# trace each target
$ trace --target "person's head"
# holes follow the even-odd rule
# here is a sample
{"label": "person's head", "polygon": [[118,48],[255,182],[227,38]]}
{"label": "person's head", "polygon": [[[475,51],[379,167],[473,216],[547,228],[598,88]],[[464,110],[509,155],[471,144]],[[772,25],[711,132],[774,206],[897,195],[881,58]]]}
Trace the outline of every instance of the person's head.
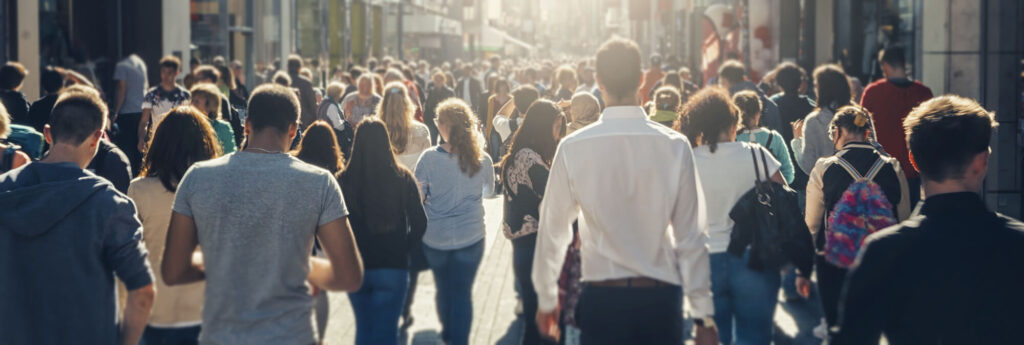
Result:
{"label": "person's head", "polygon": [[516,111],[519,114],[525,114],[526,110],[540,97],[538,90],[532,85],[521,85],[512,92],[512,96]]}
{"label": "person's head", "polygon": [[502,77],[498,77],[494,82],[492,88],[494,94],[506,96],[511,93],[510,86],[508,80]]}
{"label": "person's head", "polygon": [[381,101],[377,106],[376,112],[378,116],[386,125],[390,134],[390,144],[396,155],[404,153],[408,142],[415,111],[415,107],[404,84],[400,82],[392,82],[385,87],[384,94]]}
{"label": "person's head", "polygon": [[662,62],[662,58],[658,53],[657,55],[656,53],[651,55],[649,59],[650,67],[652,69],[657,70],[661,70]]}
{"label": "person's head", "polygon": [[327,170],[336,176],[341,172],[344,166],[344,158],[340,150],[336,135],[331,126],[322,120],[319,120],[312,123],[309,127],[304,130],[303,135],[298,147],[293,152],[293,156],[304,162]]}
{"label": "person's head", "polygon": [[591,66],[587,66],[583,68],[582,67],[580,78],[581,82],[588,85],[594,83],[594,70]]}
{"label": "person's head", "polygon": [[558,143],[565,134],[566,130],[566,120],[559,107],[554,103],[548,100],[539,100],[530,106],[522,123],[512,138],[512,143],[508,152],[501,161],[502,176],[506,176],[516,154],[523,149],[529,149],[539,154],[544,162],[551,164]]}
{"label": "person's head", "polygon": [[295,91],[287,87],[275,84],[264,84],[254,90],[248,102],[248,115],[245,121],[246,131],[249,137],[266,134],[282,140],[286,139],[290,141],[296,134],[298,123],[299,114],[301,110]]}
{"label": "person's head", "polygon": [[28,75],[28,71],[21,63],[10,61],[0,67],[0,90],[11,90],[18,91],[22,86],[23,82]]}
{"label": "person's head", "polygon": [[64,82],[64,77],[62,73],[53,67],[46,67],[41,73],[41,87],[46,94],[57,94],[63,86]]}
{"label": "person's head", "polygon": [[200,84],[202,83],[217,84],[221,76],[221,75],[217,68],[211,65],[202,65],[196,69],[194,73],[195,77],[195,83]]}
{"label": "person's head", "polygon": [[353,80],[357,80],[361,75],[365,73],[365,72],[362,68],[358,67],[354,67],[350,69],[349,70],[349,74]]}
{"label": "person's head", "polygon": [[83,169],[97,152],[99,141],[103,134],[103,130],[106,126],[107,108],[105,104],[100,98],[97,92],[91,92],[75,88],[61,93],[51,112],[49,122],[44,128],[44,134],[51,147],[51,151],[63,150],[75,157],[76,161]]}
{"label": "person's head", "polygon": [[578,83],[576,74],[574,70],[571,66],[567,65],[563,65],[558,68],[556,74],[559,85],[563,88],[565,88],[574,93],[576,87]]}
{"label": "person's head", "polygon": [[476,117],[470,107],[462,100],[458,98],[451,98],[438,105],[437,110],[436,125],[441,136],[451,147],[451,151],[458,156],[460,170],[470,176],[474,176],[481,168],[481,144],[475,134],[477,123]]}
{"label": "person's head", "polygon": [[761,117],[762,105],[759,95],[755,91],[749,90],[745,90],[736,93],[732,96],[732,100],[740,112],[742,122],[741,123],[743,127],[750,130],[758,128],[758,125]]}
{"label": "person's head", "polygon": [[398,82],[400,83],[405,81],[405,76],[401,70],[394,68],[390,68],[392,69],[388,69],[384,76],[383,80],[385,85],[389,84],[393,82]]}
{"label": "person's head", "polygon": [[834,115],[828,130],[829,137],[833,142],[834,149],[839,150],[848,143],[855,142],[863,142],[867,141],[873,130],[873,124],[871,118],[871,114],[865,109],[856,105],[849,105],[838,109]]}
{"label": "person's head", "polygon": [[228,66],[224,65],[215,66],[221,76],[218,79],[218,85],[224,86],[229,90],[233,90],[236,88],[235,79],[231,70]]}
{"label": "person's head", "polygon": [[682,97],[680,91],[674,86],[669,85],[660,87],[656,90],[653,96],[654,104],[655,111],[669,111],[678,113],[681,107]]}
{"label": "person's head", "polygon": [[896,45],[889,46],[879,51],[878,59],[885,77],[905,77],[905,67],[906,63],[905,58],[905,53],[903,47]]}
{"label": "person's head", "polygon": [[215,66],[226,66],[226,60],[224,56],[218,55],[213,58],[211,63]]}
{"label": "person's head", "polygon": [[172,108],[156,126],[155,132],[149,142],[148,149],[143,159],[140,176],[149,177],[157,177],[167,191],[174,192],[178,183],[192,164],[198,162],[214,158],[222,154],[220,145],[213,129],[207,117],[199,110],[191,106],[185,105]]}
{"label": "person's head", "polygon": [[375,80],[372,74],[362,74],[357,80],[357,91],[359,96],[363,98],[367,98],[371,96],[374,92],[374,84]]}
{"label": "person's head", "polygon": [[371,75],[373,79],[373,86],[372,84],[373,93],[379,95],[383,93],[384,79],[383,81],[382,73],[375,73],[371,74]]}
{"label": "person's head", "polygon": [[[719,88],[704,88],[693,96],[683,107],[683,112],[688,118],[688,128],[685,129],[691,133],[685,133],[691,141],[699,146],[709,146],[710,152],[714,153],[717,148],[717,143],[724,141],[730,141],[734,140],[739,118],[737,109],[731,101],[727,92]],[[683,132],[679,122],[677,122],[676,130]]]}
{"label": "person's head", "polygon": [[802,83],[803,83],[806,78],[806,74],[802,68],[791,62],[787,62],[780,64],[776,70],[776,82],[785,94],[798,94]]}
{"label": "person's head", "polygon": [[490,64],[491,68],[497,70],[501,65],[501,57],[497,55],[495,55],[490,57]]}
{"label": "person's head", "polygon": [[299,55],[295,54],[291,54],[288,58],[287,63],[287,72],[291,75],[297,75],[303,67],[303,60]]}
{"label": "person's head", "polygon": [[217,87],[212,84],[207,83],[194,85],[190,91],[191,95],[191,102],[193,106],[201,112],[205,114],[213,121],[219,120],[222,118],[221,109],[221,94]]}
{"label": "person's head", "polygon": [[637,102],[637,92],[642,82],[641,60],[640,51],[635,42],[619,38],[614,38],[604,43],[598,51],[596,57],[597,82],[606,102],[610,104],[618,104],[622,103],[631,104]]}
{"label": "person's head", "polygon": [[328,84],[326,90],[326,94],[328,98],[337,102],[339,101],[345,90],[345,86],[341,83],[336,81]]}
{"label": "person's head", "polygon": [[671,71],[665,75],[662,80],[662,86],[670,86],[674,87],[679,90],[683,90],[681,78],[678,76],[680,75]]}
{"label": "person's head", "polygon": [[286,87],[290,87],[291,82],[291,78],[288,74],[283,71],[276,71],[272,79],[274,83]]}
{"label": "person's head", "polygon": [[373,70],[377,68],[378,64],[377,58],[371,57],[367,60],[366,65],[369,70]]}
{"label": "person's head", "polygon": [[299,75],[304,78],[311,80],[313,79],[313,74],[311,70],[308,68],[304,67],[300,69]]}
{"label": "person's head", "polygon": [[974,100],[958,96],[947,95],[934,98],[923,103],[913,109],[904,121],[904,127],[912,162],[919,172],[925,183],[925,191],[929,193],[929,184],[950,184],[957,185],[965,191],[976,192],[980,190],[988,169],[988,161],[990,154],[989,143],[998,124],[994,121],[994,116]]}
{"label": "person's head", "polygon": [[533,67],[527,67],[523,72],[523,77],[524,83],[532,83],[536,82],[537,76],[537,69]]}
{"label": "person's head", "polygon": [[446,79],[446,85],[450,88],[454,89],[455,87],[456,78],[452,72],[447,72],[445,73]]}
{"label": "person's head", "polygon": [[843,106],[851,104],[852,94],[850,83],[848,78],[840,66],[833,64],[825,64],[816,68],[813,75],[817,97],[817,104],[819,108],[837,109]]}
{"label": "person's head", "polygon": [[577,130],[598,120],[601,113],[600,105],[597,99],[592,93],[585,91],[574,93],[570,103],[569,113],[571,118],[570,131]]}
{"label": "person's head", "polygon": [[718,74],[719,78],[718,79],[719,86],[728,91],[733,86],[742,83],[745,79],[746,72],[745,67],[739,60],[728,60],[719,67]]}
{"label": "person's head", "polygon": [[690,69],[687,67],[680,67],[678,71],[678,76],[679,74],[680,79],[687,81],[692,81],[692,77]]}
{"label": "person's head", "polygon": [[242,63],[238,60],[234,60],[230,62],[230,67],[234,73],[234,74],[238,75],[242,75],[244,74],[243,67]]}
{"label": "person's head", "polygon": [[194,73],[197,68],[201,65],[202,65],[202,60],[199,58],[194,56],[190,58],[190,62],[189,69],[190,73]]}
{"label": "person's head", "polygon": [[180,59],[173,55],[164,56],[159,62],[160,68],[161,83],[169,85],[173,85],[177,76],[180,71],[180,67],[181,63]]}
{"label": "person's head", "polygon": [[437,87],[441,87],[445,85],[446,83],[446,77],[444,73],[440,71],[437,71],[432,74],[431,79],[432,83]]}
{"label": "person's head", "polygon": [[394,181],[386,178],[394,176],[396,172],[400,175],[410,175],[409,170],[401,166],[398,162],[389,141],[390,134],[385,123],[375,118],[366,117],[356,126],[351,155],[343,173],[346,178],[353,177],[361,181],[360,185],[366,188],[374,188]]}

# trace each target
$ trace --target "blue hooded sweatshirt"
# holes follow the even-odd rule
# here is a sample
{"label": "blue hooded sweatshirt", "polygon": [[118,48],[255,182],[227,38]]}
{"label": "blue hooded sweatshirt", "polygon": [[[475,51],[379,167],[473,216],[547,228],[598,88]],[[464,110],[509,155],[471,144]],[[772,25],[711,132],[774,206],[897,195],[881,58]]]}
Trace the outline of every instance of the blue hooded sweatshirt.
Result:
{"label": "blue hooded sweatshirt", "polygon": [[146,258],[147,252],[142,241],[142,227],[137,217],[135,205],[107,181],[71,163],[43,163],[35,162],[0,175],[0,297],[0,344],[115,344],[118,336],[114,274],[124,282],[129,291],[152,284],[153,276]]}

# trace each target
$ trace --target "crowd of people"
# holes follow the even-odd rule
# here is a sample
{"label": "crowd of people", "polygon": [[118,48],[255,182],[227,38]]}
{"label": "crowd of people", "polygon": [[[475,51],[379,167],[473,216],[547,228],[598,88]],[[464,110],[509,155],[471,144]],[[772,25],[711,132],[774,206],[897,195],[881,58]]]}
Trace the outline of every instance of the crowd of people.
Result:
{"label": "crowd of people", "polygon": [[[573,61],[486,60],[440,64],[384,58],[328,73],[313,73],[300,56],[289,56],[282,71],[260,68],[247,88],[239,63],[216,57],[208,66],[194,57],[185,76],[178,57],[160,59],[160,84],[149,88],[145,62],[131,54],[115,68],[116,90],[106,95],[79,74],[54,67],[41,71],[43,97],[31,104],[19,90],[29,71],[14,61],[0,67],[0,307],[0,344],[310,344],[324,342],[329,310],[326,291],[347,291],[355,318],[357,344],[397,344],[413,321],[410,310],[420,272],[430,269],[437,288],[436,305],[444,344],[468,345],[474,320],[473,286],[485,252],[484,198],[502,197],[501,233],[511,242],[513,270],[525,324],[522,344],[681,344],[690,337],[698,344],[771,344],[775,336],[774,317],[781,289],[787,300],[819,299],[824,317],[816,335],[832,344],[877,344],[883,333],[890,344],[1014,343],[1024,304],[1024,224],[989,210],[979,194],[987,173],[994,117],[976,101],[952,95],[933,97],[929,88],[907,77],[902,49],[891,46],[878,55],[885,76],[857,94],[849,76],[836,64],[819,65],[810,76],[796,64],[784,63],[755,83],[741,61],[724,61],[714,79],[700,88],[687,68],[653,55],[644,71],[640,50],[630,40],[610,39],[591,57]],[[695,325],[692,335],[685,331],[686,318]]]}

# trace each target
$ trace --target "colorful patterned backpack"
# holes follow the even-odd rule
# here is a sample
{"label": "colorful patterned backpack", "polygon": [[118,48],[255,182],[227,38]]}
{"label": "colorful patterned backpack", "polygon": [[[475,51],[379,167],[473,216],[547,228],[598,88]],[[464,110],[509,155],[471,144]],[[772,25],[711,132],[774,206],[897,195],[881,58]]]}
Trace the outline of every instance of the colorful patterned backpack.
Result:
{"label": "colorful patterned backpack", "polygon": [[839,267],[848,268],[852,266],[865,239],[870,234],[898,223],[891,205],[881,188],[873,179],[886,163],[881,159],[877,160],[866,175],[862,176],[850,163],[841,157],[837,157],[839,164],[852,176],[854,180],[836,203],[827,220],[826,229],[825,259],[830,263]]}

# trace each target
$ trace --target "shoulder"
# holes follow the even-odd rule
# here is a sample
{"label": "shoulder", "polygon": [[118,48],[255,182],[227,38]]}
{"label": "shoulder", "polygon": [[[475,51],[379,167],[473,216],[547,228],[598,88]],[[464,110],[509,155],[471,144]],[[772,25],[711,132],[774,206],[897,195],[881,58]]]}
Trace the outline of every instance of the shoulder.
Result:
{"label": "shoulder", "polygon": [[147,193],[157,188],[164,189],[161,181],[156,177],[137,177],[131,181],[128,189],[127,196],[134,198],[134,196]]}
{"label": "shoulder", "polygon": [[889,84],[888,80],[884,78],[880,79],[868,84],[865,88],[864,91],[879,89]]}

